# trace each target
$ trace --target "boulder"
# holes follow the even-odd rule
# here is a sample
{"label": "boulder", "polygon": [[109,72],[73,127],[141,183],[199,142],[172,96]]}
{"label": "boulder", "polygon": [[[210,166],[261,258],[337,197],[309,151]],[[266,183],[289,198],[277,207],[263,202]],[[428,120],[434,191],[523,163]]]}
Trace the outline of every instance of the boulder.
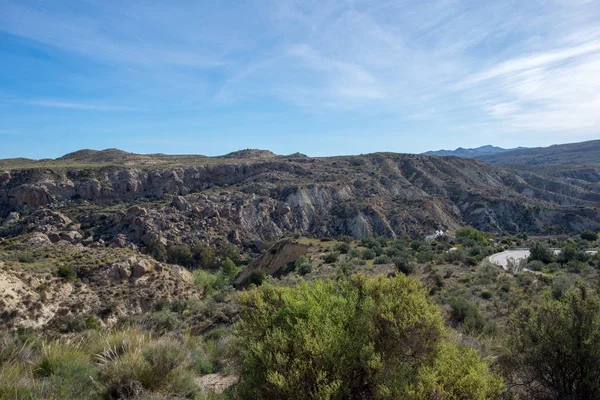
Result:
{"label": "boulder", "polygon": [[154,269],[154,265],[151,261],[143,259],[138,261],[133,265],[131,277],[135,279],[141,278],[141,277],[150,272]]}
{"label": "boulder", "polygon": [[109,247],[114,248],[125,248],[129,245],[129,241],[127,237],[123,234],[117,234],[113,239]]}
{"label": "boulder", "polygon": [[48,236],[44,234],[39,232],[35,232],[32,237],[24,243],[28,246],[41,246],[48,245],[52,243]]}
{"label": "boulder", "polygon": [[233,244],[237,245],[241,245],[241,240],[239,232],[236,230],[234,230],[230,232],[228,236],[228,240]]}
{"label": "boulder", "polygon": [[19,221],[20,219],[20,214],[16,212],[11,212],[2,222],[1,226],[7,226],[15,223]]}
{"label": "boulder", "polygon": [[83,239],[83,237],[79,232],[75,231],[69,231],[67,232],[60,232],[59,234],[60,240],[64,240],[68,242],[73,244],[76,243],[82,239]]}
{"label": "boulder", "polygon": [[115,278],[119,280],[123,280],[129,278],[131,274],[131,270],[129,264],[125,262],[120,262],[122,263],[117,263],[113,265],[113,273]]}
{"label": "boulder", "polygon": [[182,196],[175,196],[172,201],[171,203],[171,207],[173,207],[178,210],[182,212],[186,212],[191,210],[192,208],[189,202]]}

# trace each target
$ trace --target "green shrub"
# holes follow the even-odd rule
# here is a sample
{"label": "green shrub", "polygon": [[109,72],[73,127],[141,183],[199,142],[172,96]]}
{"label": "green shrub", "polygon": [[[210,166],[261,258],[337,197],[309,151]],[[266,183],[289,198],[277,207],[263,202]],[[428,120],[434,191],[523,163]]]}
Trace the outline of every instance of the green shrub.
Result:
{"label": "green shrub", "polygon": [[189,371],[185,370],[181,370],[172,376],[167,389],[164,391],[172,398],[201,399],[200,394],[200,390],[195,380],[195,376]]}
{"label": "green shrub", "polygon": [[192,254],[193,258],[199,267],[204,268],[210,268],[214,267],[216,258],[216,253],[214,248],[208,244],[204,242],[197,240],[194,244],[192,248]]}
{"label": "green shrub", "polygon": [[57,275],[62,278],[67,280],[68,281],[74,281],[77,277],[77,273],[74,267],[69,265],[64,265],[66,266],[59,266],[57,271]]}
{"label": "green shrub", "polygon": [[487,363],[481,360],[475,349],[460,347],[445,343],[441,347],[433,365],[423,368],[419,372],[419,381],[410,398],[417,400],[450,399],[489,400],[500,399],[503,392],[503,380],[490,367]]}
{"label": "green shrub", "polygon": [[341,242],[343,243],[340,243],[335,247],[336,251],[342,254],[346,254],[350,251],[351,247],[350,244],[346,242]]}
{"label": "green shrub", "polygon": [[480,295],[481,298],[484,299],[488,300],[492,298],[493,296],[492,292],[491,292],[488,290],[482,290],[482,291]]}
{"label": "green shrub", "polygon": [[185,244],[181,244],[175,245],[172,244],[167,247],[167,257],[168,261],[172,263],[181,265],[190,268],[193,264],[193,258],[191,250],[189,246]]}
{"label": "green shrub", "polygon": [[370,260],[375,258],[376,257],[376,253],[371,249],[365,249],[361,254],[361,258],[365,260]]}
{"label": "green shrub", "polygon": [[113,361],[102,365],[99,371],[98,378],[99,383],[103,386],[106,396],[110,399],[132,399],[140,396],[144,390],[142,381],[148,368],[147,364],[139,351],[135,352],[128,352],[117,358]]}
{"label": "green shrub", "polygon": [[444,255],[446,262],[451,263],[457,264],[465,260],[467,256],[465,252],[462,250],[459,249],[451,251],[447,251]]}
{"label": "green shrub", "polygon": [[32,253],[28,252],[24,252],[18,256],[18,261],[21,263],[33,263],[36,261],[35,257]]}
{"label": "green shrub", "polygon": [[167,310],[162,311],[146,313],[142,319],[142,324],[149,329],[158,332],[170,332],[175,330],[179,327],[181,323],[179,317],[177,313]]}
{"label": "green shrub", "polygon": [[582,232],[580,236],[581,238],[581,239],[592,242],[592,241],[596,241],[598,238],[598,234],[595,232],[587,230],[587,231]]}
{"label": "green shrub", "polygon": [[542,271],[544,268],[544,263],[538,260],[534,260],[529,263],[529,268],[534,271]]}
{"label": "green shrub", "polygon": [[64,327],[61,330],[65,333],[80,332],[87,330],[91,330],[100,329],[101,326],[99,321],[95,316],[75,315],[71,315],[66,318]]}
{"label": "green shrub", "polygon": [[150,245],[148,250],[154,259],[162,262],[167,260],[167,250],[166,246],[162,243],[161,242],[157,242]]}
{"label": "green shrub", "polygon": [[220,277],[228,284],[232,283],[234,279],[238,272],[238,269],[235,264],[231,259],[227,257],[221,265],[219,272]]}
{"label": "green shrub", "polygon": [[554,258],[553,253],[546,243],[538,241],[535,241],[530,249],[530,254],[529,261],[537,260],[545,264],[552,262]]}
{"label": "green shrub", "polygon": [[590,258],[588,254],[586,254],[585,250],[581,248],[578,248],[573,245],[568,245],[561,250],[561,251],[557,256],[557,261],[563,264],[568,264],[573,261],[582,262],[587,262]]}
{"label": "green shrub", "polygon": [[192,361],[192,367],[197,374],[202,375],[214,372],[215,368],[211,360],[203,353],[199,353]]}
{"label": "green shrub", "polygon": [[458,241],[463,244],[467,247],[472,247],[473,245],[480,244],[484,246],[488,246],[488,242],[486,238],[484,233],[470,226],[465,226],[467,227],[462,227],[456,230],[455,235]]}
{"label": "green shrub", "polygon": [[479,309],[475,304],[471,303],[462,297],[456,297],[450,300],[451,310],[451,318],[458,323],[462,329],[469,333],[481,333],[485,326],[485,320]]}
{"label": "green shrub", "polygon": [[309,260],[306,256],[302,256],[295,262],[294,266],[297,273],[302,276],[307,274],[311,272],[312,270],[312,266]]}
{"label": "green shrub", "polygon": [[188,351],[184,345],[172,339],[164,339],[158,342],[150,344],[142,349],[142,355],[148,366],[145,370],[141,380],[144,388],[156,390],[163,388],[168,384],[179,371],[176,371],[187,361]]}
{"label": "green shrub", "polygon": [[324,258],[324,262],[329,264],[337,262],[339,258],[339,253],[335,252],[331,252],[333,253],[328,253]]}
{"label": "green shrub", "polygon": [[521,378],[528,398],[587,399],[595,399],[600,398],[600,341],[600,298],[580,283],[577,288],[562,295],[561,300],[542,299],[531,306],[522,308],[512,316],[509,325],[509,330],[512,334],[509,341],[512,359],[513,373]]}
{"label": "green shrub", "polygon": [[554,278],[551,287],[551,291],[552,295],[555,300],[559,300],[563,298],[563,297],[567,291],[571,286],[572,282],[568,276],[564,275],[559,275]]}
{"label": "green shrub", "polygon": [[[402,275],[391,279],[381,277],[370,279],[360,277],[332,282],[302,283],[295,287],[277,287],[270,285],[239,295],[242,306],[241,321],[236,330],[240,351],[236,358],[241,371],[240,382],[235,388],[238,399],[362,399],[407,398],[410,387],[418,384],[421,376],[439,375],[435,362],[441,344],[446,333],[439,311],[429,300],[423,287],[417,282]],[[458,376],[447,376],[447,380],[438,383],[444,390],[457,393],[468,393]],[[467,361],[464,369],[479,372],[479,358],[475,356]],[[434,372],[427,374],[423,368],[433,368]],[[500,381],[498,377],[490,373],[488,377]]]}
{"label": "green shrub", "polygon": [[395,257],[393,260],[395,266],[398,271],[404,273],[405,275],[409,275],[415,272],[416,267],[415,266],[414,262],[409,257],[405,255],[406,256]]}
{"label": "green shrub", "polygon": [[374,260],[374,264],[387,264],[392,263],[392,261],[389,257],[385,255],[380,255],[382,256],[379,256]]}
{"label": "green shrub", "polygon": [[251,272],[247,280],[248,285],[253,285],[260,286],[264,281],[266,277],[265,273],[261,271],[255,271]]}
{"label": "green shrub", "polygon": [[216,257],[220,260],[224,260],[227,258],[231,259],[233,263],[237,265],[241,263],[242,259],[241,258],[240,251],[234,244],[228,243],[221,246],[216,249]]}
{"label": "green shrub", "polygon": [[182,342],[170,338],[164,338],[158,341],[151,342],[141,348],[137,347],[130,348],[121,353],[117,353],[112,357],[107,358],[102,362],[98,376],[98,381],[103,385],[107,397],[113,399],[137,398],[146,391],[152,391],[162,393],[168,393],[170,396],[192,398],[198,394],[198,389],[191,376],[186,370],[188,361],[189,351]]}

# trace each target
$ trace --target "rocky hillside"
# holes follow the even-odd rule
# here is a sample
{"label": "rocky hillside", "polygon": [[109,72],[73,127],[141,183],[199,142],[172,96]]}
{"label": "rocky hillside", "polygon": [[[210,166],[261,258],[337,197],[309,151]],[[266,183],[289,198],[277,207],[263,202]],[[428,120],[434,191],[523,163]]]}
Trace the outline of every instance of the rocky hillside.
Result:
{"label": "rocky hillside", "polygon": [[[161,263],[130,248],[108,248],[97,242],[81,240],[75,243],[81,237],[72,225],[59,235],[54,232],[55,228],[45,225],[33,233],[6,239],[0,241],[0,329],[19,327],[37,328],[51,326],[59,330],[72,318],[83,315],[96,315],[103,324],[112,325],[120,318],[141,314],[149,310],[159,301],[200,299],[203,291],[193,283],[192,273],[179,266]],[[64,216],[50,212],[56,218],[67,220]],[[39,231],[46,230],[48,235]]]}
{"label": "rocky hillside", "polygon": [[[9,236],[38,230],[46,224],[53,225],[44,209],[59,211],[80,227],[80,236],[126,246],[130,244],[145,246],[155,243],[189,242],[198,239],[213,243],[220,241],[251,247],[258,241],[270,240],[297,233],[320,237],[343,235],[358,237],[381,235],[392,237],[403,233],[418,236],[439,228],[450,229],[466,224],[493,232],[549,232],[566,229],[576,231],[600,227],[597,206],[600,202],[600,189],[569,184],[565,179],[549,178],[533,173],[520,174],[470,159],[382,153],[360,156],[310,158],[300,154],[282,157],[256,151],[236,153],[235,157],[171,156],[160,155],[148,156],[127,155],[128,163],[118,166],[95,161],[111,155],[124,156],[112,149],[110,154],[92,153],[92,160],[77,156],[80,165],[74,165],[72,160],[47,160],[44,168],[35,163],[28,168],[8,168],[0,174],[0,215],[4,220],[0,235]],[[61,235],[64,229],[58,225],[56,234]]]}

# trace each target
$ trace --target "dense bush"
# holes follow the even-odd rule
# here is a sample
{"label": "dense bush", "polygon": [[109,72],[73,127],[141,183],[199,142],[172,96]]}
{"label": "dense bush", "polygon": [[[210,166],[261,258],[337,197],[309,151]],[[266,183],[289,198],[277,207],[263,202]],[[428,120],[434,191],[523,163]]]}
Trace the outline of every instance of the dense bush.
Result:
{"label": "dense bush", "polygon": [[467,226],[456,229],[455,235],[459,243],[463,244],[467,247],[471,247],[474,245],[479,244],[484,246],[488,246],[488,242],[486,238],[484,233],[470,226]]}
{"label": "dense bush", "polygon": [[343,243],[340,243],[335,247],[336,251],[342,254],[346,254],[350,251],[351,247],[350,244],[346,242],[341,242]]}
{"label": "dense bush", "polygon": [[167,260],[167,250],[166,246],[162,243],[160,242],[154,242],[156,243],[152,243],[148,248],[148,251],[152,256],[155,260],[160,261],[162,262]]}
{"label": "dense bush", "polygon": [[503,383],[500,377],[491,373],[489,365],[481,360],[476,351],[470,348],[461,348],[446,343],[441,346],[440,351],[433,365],[422,369],[419,373],[419,381],[414,392],[413,398],[421,400],[453,399],[478,400],[491,400],[500,398],[499,394],[502,390]]}
{"label": "dense bush", "polygon": [[580,234],[581,239],[589,241],[595,241],[598,239],[598,235],[596,232],[590,231],[589,230],[581,233],[581,236]]}
{"label": "dense bush", "polygon": [[169,262],[181,265],[185,267],[191,267],[193,264],[193,258],[191,250],[189,246],[185,244],[181,244],[175,245],[172,244],[167,247],[167,258]]}
{"label": "dense bush", "polygon": [[529,261],[537,260],[545,264],[551,263],[554,259],[553,252],[545,242],[535,241],[530,248],[530,254]]}
{"label": "dense bush", "polygon": [[69,281],[74,281],[77,277],[77,273],[74,267],[69,265],[64,265],[66,266],[59,266],[57,270],[57,275],[60,277],[65,279]]}
{"label": "dense bush", "polygon": [[444,254],[445,260],[450,263],[454,263],[456,264],[461,262],[465,260],[467,256],[465,252],[463,250],[457,249],[458,250],[449,251]]}
{"label": "dense bush", "polygon": [[389,256],[384,255],[380,255],[382,256],[379,256],[374,260],[374,264],[388,264],[392,262],[392,261]]}
{"label": "dense bush", "polygon": [[306,256],[301,256],[295,263],[295,270],[298,274],[302,276],[307,274],[311,272],[312,270],[312,265]]}
{"label": "dense bush", "polygon": [[361,257],[362,259],[367,260],[371,260],[375,258],[376,256],[376,252],[371,249],[366,249],[362,252]]}
{"label": "dense bush", "polygon": [[221,265],[219,272],[220,277],[228,284],[231,284],[238,272],[238,269],[234,262],[229,258],[227,256]]}
{"label": "dense bush", "polygon": [[583,262],[587,262],[590,257],[586,253],[584,249],[577,247],[573,245],[566,245],[556,257],[557,261],[563,264],[567,264],[573,261]]}
{"label": "dense bush", "polygon": [[515,374],[528,391],[528,398],[587,399],[600,399],[600,343],[600,300],[596,294],[592,294],[582,284],[577,289],[569,291],[558,300],[548,299],[535,303],[531,306],[520,309],[510,321],[510,330],[513,334],[510,339],[510,347],[513,359],[512,364],[516,369]]}
{"label": "dense bush", "polygon": [[194,244],[192,248],[192,253],[193,259],[198,267],[203,268],[210,268],[214,267],[216,259],[216,253],[213,247],[206,243],[198,240]]}
{"label": "dense bush", "polygon": [[329,264],[337,262],[339,258],[339,253],[335,252],[330,252],[332,253],[328,253],[324,258],[325,263],[327,263]]}
{"label": "dense bush", "polygon": [[398,271],[404,273],[405,275],[409,275],[415,272],[416,267],[414,263],[410,257],[407,254],[400,256],[394,258],[393,261],[395,266]]}
{"label": "dense bush", "polygon": [[432,399],[443,393],[454,398],[497,398],[503,383],[476,354],[445,342],[446,331],[438,309],[428,299],[424,290],[418,282],[404,276],[390,279],[382,277],[370,279],[360,277],[334,282],[303,283],[296,287],[278,287],[266,285],[257,290],[241,294],[242,322],[237,326],[238,342],[241,347],[238,360],[241,371],[240,383],[235,387],[239,399],[379,399],[402,398]]}
{"label": "dense bush", "polygon": [[486,324],[485,320],[478,307],[474,304],[461,297],[456,297],[450,300],[451,310],[451,318],[458,323],[461,329],[468,333],[482,333]]}

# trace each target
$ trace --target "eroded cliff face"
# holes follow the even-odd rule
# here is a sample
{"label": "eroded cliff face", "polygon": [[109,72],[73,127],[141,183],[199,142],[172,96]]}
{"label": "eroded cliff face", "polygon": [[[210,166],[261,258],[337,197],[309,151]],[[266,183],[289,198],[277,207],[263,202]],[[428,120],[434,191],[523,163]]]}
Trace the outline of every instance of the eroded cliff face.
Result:
{"label": "eroded cliff face", "polygon": [[20,220],[11,222],[4,232],[36,230],[37,223],[31,219],[36,209],[47,208],[63,212],[77,223],[108,241],[118,237],[137,244],[188,241],[198,238],[209,241],[226,240],[236,244],[250,245],[256,239],[274,239],[295,233],[323,236],[348,235],[356,237],[375,235],[395,236],[402,234],[419,235],[439,228],[450,229],[468,223],[480,229],[499,232],[544,232],[559,227],[576,230],[600,227],[596,206],[600,203],[600,193],[562,180],[552,179],[529,173],[520,174],[468,159],[391,154],[384,153],[363,156],[324,158],[274,158],[231,162],[227,160],[191,167],[162,168],[114,167],[19,170],[0,172],[0,202],[4,218],[12,211],[24,214]]}

